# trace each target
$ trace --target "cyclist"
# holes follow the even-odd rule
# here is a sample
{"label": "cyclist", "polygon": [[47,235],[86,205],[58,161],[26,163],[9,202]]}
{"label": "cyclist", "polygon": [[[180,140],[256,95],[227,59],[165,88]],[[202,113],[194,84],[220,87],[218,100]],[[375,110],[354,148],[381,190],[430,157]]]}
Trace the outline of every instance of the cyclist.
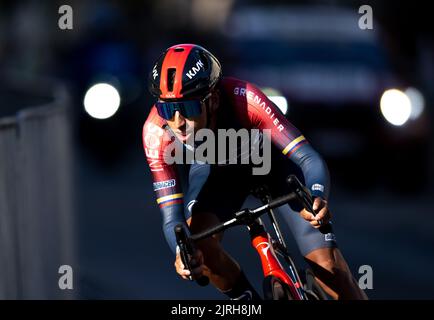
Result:
{"label": "cyclist", "polygon": [[[338,248],[334,233],[323,234],[318,227],[330,222],[331,216],[327,201],[329,190],[329,176],[326,164],[296,127],[292,125],[272,102],[254,84],[231,77],[222,77],[221,65],[215,56],[200,46],[192,44],[179,44],[166,49],[154,65],[149,78],[149,89],[158,101],[153,106],[143,128],[143,141],[145,154],[153,177],[156,196],[162,215],[164,236],[175,255],[176,272],[186,280],[191,273],[184,269],[176,244],[174,226],[180,223],[187,224],[191,233],[196,233],[228,219],[230,214],[240,209],[252,186],[258,180],[267,182],[274,196],[286,193],[284,180],[291,173],[296,174],[310,190],[314,198],[314,209],[318,212],[316,216],[294,204],[285,207],[284,218],[291,229],[300,251],[314,272],[316,279],[326,292],[334,298],[345,299],[363,299],[367,297],[358,286]],[[271,130],[272,152],[272,164],[270,174],[263,176],[252,176],[249,166],[236,164],[194,162],[186,165],[166,162],[168,147],[174,140],[185,148],[185,153],[197,147],[196,141],[190,143],[192,135],[203,127],[215,131],[222,128]],[[239,265],[221,246],[222,234],[199,241],[196,245],[198,250],[192,260],[193,269],[191,275],[194,279],[205,274],[217,289],[232,299],[261,299]],[[290,209],[300,212],[295,215]]]}

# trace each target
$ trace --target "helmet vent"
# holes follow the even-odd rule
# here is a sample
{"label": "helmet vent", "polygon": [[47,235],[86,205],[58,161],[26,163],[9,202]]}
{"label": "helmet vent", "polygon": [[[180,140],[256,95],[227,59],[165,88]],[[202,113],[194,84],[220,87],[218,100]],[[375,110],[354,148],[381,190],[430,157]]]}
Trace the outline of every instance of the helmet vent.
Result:
{"label": "helmet vent", "polygon": [[167,87],[169,92],[173,91],[174,82],[175,78],[176,70],[175,68],[169,68],[167,72]]}
{"label": "helmet vent", "polygon": [[184,48],[180,47],[178,47],[173,50],[176,52],[183,52],[184,50]]}

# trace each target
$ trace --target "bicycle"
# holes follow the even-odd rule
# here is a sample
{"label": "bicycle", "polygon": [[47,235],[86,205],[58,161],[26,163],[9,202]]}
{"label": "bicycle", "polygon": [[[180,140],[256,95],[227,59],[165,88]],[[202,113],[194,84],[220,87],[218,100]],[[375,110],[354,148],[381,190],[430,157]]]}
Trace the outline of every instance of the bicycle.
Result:
{"label": "bicycle", "polygon": [[[186,268],[191,270],[190,259],[195,250],[194,242],[211,236],[234,226],[243,225],[247,226],[250,234],[252,245],[258,253],[261,260],[264,277],[263,282],[263,292],[265,300],[327,300],[327,295],[317,283],[310,268],[301,273],[297,270],[294,262],[289,253],[278,223],[272,210],[293,200],[297,200],[309,211],[315,214],[313,207],[313,199],[308,189],[302,185],[295,175],[290,175],[287,180],[292,192],[276,199],[271,199],[266,186],[256,186],[251,193],[262,201],[263,205],[254,209],[245,208],[235,213],[233,218],[200,233],[188,236],[183,226],[179,223],[174,229],[182,260]],[[275,239],[266,231],[260,217],[267,213],[276,235]],[[209,280],[205,275],[196,280],[199,285],[204,286],[208,284]],[[323,233],[331,232],[331,225],[324,225],[320,227]],[[284,269],[286,264],[288,272]],[[303,280],[299,275],[303,274]]]}

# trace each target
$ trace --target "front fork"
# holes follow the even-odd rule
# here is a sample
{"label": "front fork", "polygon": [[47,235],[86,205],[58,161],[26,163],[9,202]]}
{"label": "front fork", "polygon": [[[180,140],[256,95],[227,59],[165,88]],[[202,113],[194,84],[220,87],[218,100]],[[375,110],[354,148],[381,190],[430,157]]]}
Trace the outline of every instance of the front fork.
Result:
{"label": "front fork", "polygon": [[270,235],[265,230],[263,226],[259,221],[256,221],[249,226],[249,232],[251,237],[252,245],[255,248],[259,255],[261,260],[264,277],[272,275],[280,279],[288,285],[293,297],[297,300],[304,300],[305,298],[303,288],[296,275],[296,270],[292,270],[294,266],[290,265],[291,274],[288,275],[279,261],[276,255]]}

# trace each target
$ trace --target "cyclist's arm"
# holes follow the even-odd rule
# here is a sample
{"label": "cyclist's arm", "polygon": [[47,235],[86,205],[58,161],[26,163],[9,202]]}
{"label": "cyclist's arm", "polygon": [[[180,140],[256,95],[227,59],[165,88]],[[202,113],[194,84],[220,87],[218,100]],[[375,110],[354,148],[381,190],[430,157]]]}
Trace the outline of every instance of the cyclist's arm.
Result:
{"label": "cyclist's arm", "polygon": [[301,168],[305,179],[305,183],[311,192],[313,196],[327,199],[329,192],[329,172],[326,163],[322,158],[312,147],[298,129],[289,122],[274,103],[270,101],[264,93],[254,86],[248,83],[244,83],[244,88],[234,89],[233,93],[236,97],[236,99],[247,100],[248,108],[247,117],[252,127],[271,130],[271,137],[272,143],[282,151],[282,154],[291,160]]}
{"label": "cyclist's arm", "polygon": [[162,225],[164,234],[167,242],[174,253],[176,252],[176,241],[174,231],[174,227],[179,223],[185,223],[183,200],[183,194],[175,164],[169,165],[164,161],[164,154],[165,148],[170,141],[164,138],[165,130],[153,122],[155,110],[154,108],[144,125],[143,130],[143,145],[146,157],[153,179],[154,190],[159,207],[162,214]]}

